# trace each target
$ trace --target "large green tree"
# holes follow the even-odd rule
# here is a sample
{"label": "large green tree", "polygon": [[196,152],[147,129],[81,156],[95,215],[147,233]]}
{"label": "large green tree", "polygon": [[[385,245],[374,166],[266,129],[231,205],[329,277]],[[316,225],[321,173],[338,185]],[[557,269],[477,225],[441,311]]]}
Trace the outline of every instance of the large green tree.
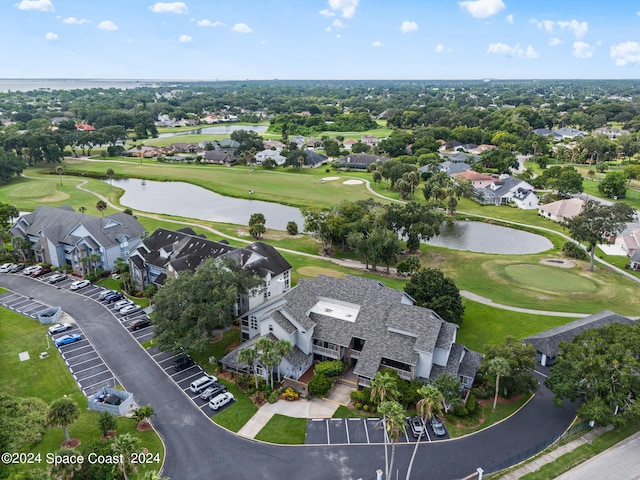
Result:
{"label": "large green tree", "polygon": [[52,402],[47,413],[47,424],[51,427],[57,427],[62,428],[65,436],[66,443],[69,444],[70,440],[68,429],[79,417],[79,409],[77,404],[72,400],[68,398],[62,398]]}
{"label": "large green tree", "polygon": [[565,398],[574,401],[579,399],[582,403],[578,409],[578,416],[597,421],[600,425],[620,424],[630,418],[640,418],[640,326],[616,323],[602,328],[588,330],[575,337],[571,343],[561,342],[556,362],[546,383],[555,396],[554,400],[559,406]]}
{"label": "large green tree", "polygon": [[428,268],[413,274],[410,280],[405,286],[404,291],[415,300],[417,305],[432,309],[441,317],[445,320],[452,323],[461,324],[463,320],[464,308],[459,290],[452,279],[445,277],[441,270]]}
{"label": "large green tree", "polygon": [[259,279],[238,268],[234,261],[222,261],[211,258],[204,263],[193,272],[181,272],[177,278],[168,279],[165,285],[154,296],[154,335],[158,346],[161,350],[203,352],[209,344],[214,330],[231,324],[234,318],[234,307],[238,296],[261,284]]}
{"label": "large green tree", "polygon": [[522,393],[534,391],[537,386],[537,382],[533,374],[533,370],[535,366],[535,349],[530,345],[526,344],[512,336],[507,336],[503,343],[498,345],[485,345],[485,354],[480,370],[486,373],[488,369],[489,362],[494,358],[499,357],[507,360],[511,371],[506,375],[501,375],[501,385],[503,396],[507,398]]}
{"label": "large green tree", "polygon": [[568,196],[581,193],[583,191],[582,178],[581,174],[573,167],[563,167],[558,177],[554,180],[553,185],[560,196]]}
{"label": "large green tree", "polygon": [[493,411],[496,411],[497,400],[499,392],[500,382],[501,377],[507,376],[511,374],[511,368],[509,360],[502,357],[492,357],[487,363],[487,374],[490,375],[495,376],[495,392],[493,406]]}
{"label": "large green tree", "polygon": [[614,171],[607,174],[603,180],[598,185],[598,191],[603,195],[609,198],[622,199],[626,197],[626,186],[628,178],[624,172],[618,171]]}
{"label": "large green tree", "polygon": [[0,148],[0,184],[8,183],[11,179],[21,174],[25,167],[25,162],[13,152],[6,152]]}
{"label": "large green tree", "polygon": [[633,208],[624,203],[616,203],[612,205],[605,205],[593,200],[589,200],[580,214],[566,221],[565,225],[569,230],[573,239],[587,244],[590,251],[590,270],[594,271],[595,246],[611,236],[615,236],[624,230],[627,222],[633,221],[634,213]]}
{"label": "large green tree", "polygon": [[17,451],[40,442],[46,430],[47,406],[45,402],[38,398],[20,398],[0,391],[0,451]]}

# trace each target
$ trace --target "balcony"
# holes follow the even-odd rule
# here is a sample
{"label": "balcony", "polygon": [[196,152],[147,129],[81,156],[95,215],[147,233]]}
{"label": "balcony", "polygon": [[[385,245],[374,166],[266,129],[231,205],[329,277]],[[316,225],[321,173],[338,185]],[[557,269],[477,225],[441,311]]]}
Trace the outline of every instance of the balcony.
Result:
{"label": "balcony", "polygon": [[340,358],[339,349],[339,347],[333,348],[328,348],[322,347],[315,345],[313,345],[313,353],[336,359]]}
{"label": "balcony", "polygon": [[350,357],[353,359],[360,359],[361,357],[362,352],[357,350],[351,350],[350,353]]}
{"label": "balcony", "polygon": [[383,369],[390,369],[396,371],[401,379],[403,379],[409,381],[413,380],[414,376],[412,371],[409,371],[400,369],[386,365],[381,365],[382,370]]}

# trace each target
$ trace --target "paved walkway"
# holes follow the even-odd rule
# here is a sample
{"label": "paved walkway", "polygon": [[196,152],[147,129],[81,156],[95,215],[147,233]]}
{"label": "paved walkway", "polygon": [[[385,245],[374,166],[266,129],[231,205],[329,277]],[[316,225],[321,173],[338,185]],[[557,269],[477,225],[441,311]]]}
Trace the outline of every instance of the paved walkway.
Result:
{"label": "paved walkway", "polygon": [[[592,439],[612,429],[612,427],[598,427],[585,434],[545,454],[540,456],[517,469],[500,478],[503,480],[517,480],[526,474],[531,473],[536,471],[544,465],[555,461],[564,454],[571,452],[580,446],[591,442]],[[591,478],[601,480],[603,477],[597,475],[593,476],[580,476],[566,477],[566,480],[570,479]],[[632,477],[610,477],[621,480]]]}
{"label": "paved walkway", "polygon": [[563,317],[580,318],[588,316],[589,314],[580,313],[562,312],[537,310],[517,307],[496,303],[489,299],[468,291],[461,290],[460,293],[461,296],[470,300],[497,308],[512,311],[523,313],[541,315]]}

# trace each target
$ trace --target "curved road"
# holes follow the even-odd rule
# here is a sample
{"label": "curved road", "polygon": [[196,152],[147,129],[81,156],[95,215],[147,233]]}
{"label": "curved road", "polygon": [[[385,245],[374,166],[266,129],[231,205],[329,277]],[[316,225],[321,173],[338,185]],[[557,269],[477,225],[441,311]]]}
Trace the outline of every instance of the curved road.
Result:
{"label": "curved road", "polygon": [[[104,305],[81,295],[56,288],[25,276],[1,274],[0,286],[37,299],[50,306],[60,306],[76,320],[85,334],[124,387],[133,394],[139,404],[151,403],[157,414],[153,424],[166,445],[166,458],[162,474],[175,479],[205,479],[216,478],[253,479],[338,479],[375,478],[375,470],[384,468],[384,449],[383,445],[335,446],[274,446],[239,437],[219,427],[208,419],[170,379]],[[551,393],[542,385],[540,390],[526,406],[508,420],[476,434],[455,440],[431,443],[421,446],[413,468],[413,478],[455,479],[468,475],[480,467],[489,472],[504,461],[561,434],[573,419],[575,407],[567,404],[560,408],[553,406]],[[398,445],[396,460],[398,478],[404,478],[413,445]]]}

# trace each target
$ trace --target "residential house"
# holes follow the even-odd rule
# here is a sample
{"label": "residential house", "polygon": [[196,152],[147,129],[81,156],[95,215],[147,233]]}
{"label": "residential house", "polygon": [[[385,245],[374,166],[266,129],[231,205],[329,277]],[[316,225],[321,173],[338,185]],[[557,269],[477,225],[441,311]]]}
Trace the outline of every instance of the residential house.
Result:
{"label": "residential house", "polygon": [[636,249],[631,256],[630,263],[630,268],[634,270],[640,270],[640,249]]}
{"label": "residential house", "polygon": [[[69,205],[57,208],[41,206],[32,212],[20,216],[10,230],[12,238],[25,238],[30,242],[32,251],[37,262],[45,262],[57,267],[68,265],[72,273],[83,276],[90,272],[91,266],[106,270],[112,270],[116,259],[121,257],[127,259],[131,249],[138,245],[146,230],[133,216],[123,213],[118,213],[102,217],[88,215],[76,212]],[[92,254],[97,254],[98,260],[92,259]]]}
{"label": "residential house", "polygon": [[236,150],[240,145],[240,143],[230,138],[226,138],[218,142],[219,147],[221,151],[226,152],[224,153],[234,154]]}
{"label": "residential house", "polygon": [[539,215],[557,222],[562,223],[576,216],[582,212],[585,202],[579,198],[575,197],[573,198],[565,199],[538,206],[538,211]]}
{"label": "residential house", "polygon": [[283,165],[286,161],[286,157],[282,155],[276,150],[267,149],[256,153],[255,156],[255,160],[257,165],[262,165],[266,159],[271,159],[279,166]]}
{"label": "residential house", "polygon": [[208,150],[204,152],[202,161],[205,163],[218,164],[220,165],[231,166],[237,163],[237,158],[230,154],[226,152],[219,150]]}
{"label": "residential house", "polygon": [[486,151],[496,149],[497,147],[498,146],[487,144],[482,144],[472,148],[465,149],[470,153],[476,155],[478,155]]}
{"label": "residential house", "polygon": [[265,149],[274,149],[278,151],[282,150],[284,148],[284,144],[280,141],[276,140],[263,140],[263,145]]}
{"label": "residential house", "polygon": [[554,135],[554,140],[559,137],[561,139],[571,139],[580,138],[584,137],[588,135],[588,133],[577,129],[564,127],[562,128],[552,130]]}
{"label": "residential house", "polygon": [[367,170],[371,164],[383,163],[390,159],[387,157],[361,153],[356,154],[352,154],[335,160],[339,163],[341,168],[344,168],[358,170]]}
{"label": "residential house", "polygon": [[[339,359],[352,368],[359,385],[368,386],[378,370],[388,368],[394,370],[405,380],[417,379],[426,381],[446,372],[459,379],[463,387],[471,387],[483,355],[456,343],[457,325],[445,321],[432,310],[415,305],[415,301],[404,292],[387,287],[375,280],[351,275],[341,278],[320,275],[315,279],[304,278],[292,289],[282,296],[240,316],[242,337],[245,342],[221,360],[224,369],[247,372],[248,366],[238,362],[238,352],[252,344],[257,339],[263,337],[288,340],[294,348],[278,368],[281,374],[297,380],[310,368],[314,360]],[[258,363],[257,372],[266,376],[265,368]]]}
{"label": "residential house", "polygon": [[303,149],[305,143],[305,139],[302,135],[297,135],[289,139],[289,143],[295,143],[298,149]]}
{"label": "residential house", "polygon": [[312,136],[312,137],[307,138],[309,139],[305,142],[305,148],[308,149],[312,149],[322,147],[323,143],[321,139]]}
{"label": "residential house", "polygon": [[328,157],[317,152],[310,150],[305,150],[305,155],[306,153],[304,165],[314,167],[318,167],[322,165],[328,161]]}
{"label": "residential house", "polygon": [[480,188],[474,188],[474,196],[480,203],[498,205],[513,203],[519,208],[526,210],[538,208],[539,200],[538,196],[534,192],[533,186],[523,180],[513,177],[507,176],[507,177],[493,182],[487,186]]}
{"label": "residential house", "polygon": [[192,144],[181,142],[177,142],[179,143],[175,143],[171,144],[170,148],[171,148],[175,151],[181,153],[195,153],[199,150],[200,150],[199,146],[196,144]]}
{"label": "residential house", "polygon": [[628,130],[618,128],[606,127],[602,127],[595,130],[595,134],[602,134],[607,136],[610,140],[614,140],[621,135],[631,134],[632,133]]}
{"label": "residential house", "polygon": [[444,159],[450,161],[454,163],[461,162],[472,164],[481,158],[477,155],[459,151],[451,152],[442,151],[438,154]]}
{"label": "residential house", "polygon": [[128,156],[135,157],[152,158],[166,153],[166,150],[157,147],[141,145],[133,146],[128,149]]}
{"label": "residential house", "polygon": [[152,284],[161,287],[168,278],[174,278],[184,271],[193,271],[209,258],[230,259],[240,268],[261,278],[262,286],[240,296],[235,307],[235,314],[240,315],[249,310],[257,307],[266,301],[281,295],[290,289],[291,265],[271,246],[258,241],[242,247],[234,247],[223,241],[217,242],[198,235],[190,228],[173,231],[158,227],[149,237],[144,239],[130,255],[129,262],[132,281],[138,290],[143,290],[147,285]]}
{"label": "residential house", "polygon": [[351,150],[354,144],[358,143],[358,140],[352,139],[353,138],[348,138],[343,141],[343,146],[345,149],[346,150]]}
{"label": "residential house", "polygon": [[450,175],[455,179],[459,179],[469,181],[474,189],[481,189],[486,187],[492,184],[495,180],[495,178],[472,170],[468,170],[463,172]]}
{"label": "residential house", "polygon": [[362,143],[372,148],[376,147],[378,145],[379,141],[378,137],[373,135],[362,135],[361,140]]}
{"label": "residential house", "polygon": [[559,344],[562,342],[572,343],[574,337],[585,331],[590,329],[599,328],[616,323],[621,323],[631,325],[636,325],[635,321],[608,310],[600,312],[566,324],[525,338],[524,342],[533,346],[536,350],[537,361],[544,366],[550,366],[554,364],[559,351]]}
{"label": "residential house", "polygon": [[80,131],[87,132],[91,131],[95,131],[97,129],[93,126],[82,122],[79,122],[75,124],[76,131]]}
{"label": "residential house", "polygon": [[623,250],[627,256],[631,257],[636,251],[640,250],[640,225],[636,224],[627,224],[627,228],[615,238],[614,244]]}
{"label": "residential house", "polygon": [[[468,171],[471,169],[471,165],[464,162],[460,162],[444,161],[438,165],[439,172],[444,172],[451,176],[452,175]],[[420,172],[425,167],[420,167],[419,170]]]}

